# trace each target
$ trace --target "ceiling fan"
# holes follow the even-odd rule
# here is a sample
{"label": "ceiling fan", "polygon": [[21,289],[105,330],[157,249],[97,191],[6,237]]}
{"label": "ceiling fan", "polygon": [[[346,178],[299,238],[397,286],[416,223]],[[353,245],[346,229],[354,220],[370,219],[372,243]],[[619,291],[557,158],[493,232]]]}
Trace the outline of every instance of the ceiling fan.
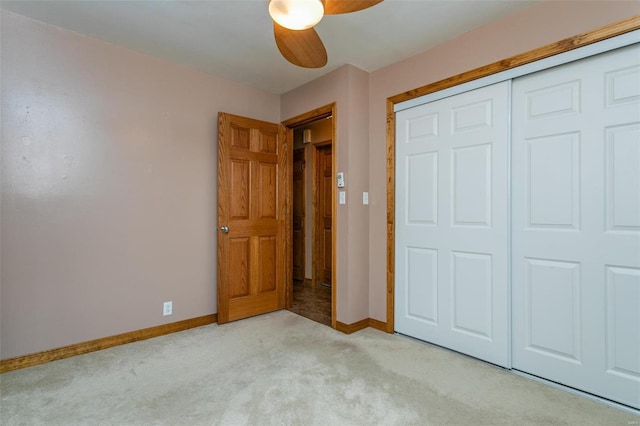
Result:
{"label": "ceiling fan", "polygon": [[350,13],[366,9],[384,1],[382,0],[269,0],[269,13],[274,22],[274,34],[277,47],[285,59],[295,65],[307,68],[321,68],[327,63],[327,54],[322,41],[313,27],[321,20],[324,15]]}

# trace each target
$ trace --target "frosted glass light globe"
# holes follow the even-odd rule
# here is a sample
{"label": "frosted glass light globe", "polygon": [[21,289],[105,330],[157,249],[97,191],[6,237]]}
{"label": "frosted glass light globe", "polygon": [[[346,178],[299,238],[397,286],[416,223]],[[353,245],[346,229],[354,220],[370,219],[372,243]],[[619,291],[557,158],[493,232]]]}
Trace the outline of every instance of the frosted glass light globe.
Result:
{"label": "frosted glass light globe", "polygon": [[321,0],[271,0],[269,4],[269,13],[273,20],[280,25],[286,28],[294,30],[302,30],[310,28],[317,24],[322,19],[324,12],[324,7]]}

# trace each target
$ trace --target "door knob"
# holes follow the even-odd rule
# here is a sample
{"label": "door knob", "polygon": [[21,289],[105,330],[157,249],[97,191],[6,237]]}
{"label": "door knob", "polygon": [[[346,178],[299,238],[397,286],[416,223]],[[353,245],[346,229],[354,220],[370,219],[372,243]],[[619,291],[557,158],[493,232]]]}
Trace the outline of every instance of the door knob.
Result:
{"label": "door knob", "polygon": [[228,226],[221,226],[220,229],[221,232],[225,234],[226,234],[230,231],[229,230]]}

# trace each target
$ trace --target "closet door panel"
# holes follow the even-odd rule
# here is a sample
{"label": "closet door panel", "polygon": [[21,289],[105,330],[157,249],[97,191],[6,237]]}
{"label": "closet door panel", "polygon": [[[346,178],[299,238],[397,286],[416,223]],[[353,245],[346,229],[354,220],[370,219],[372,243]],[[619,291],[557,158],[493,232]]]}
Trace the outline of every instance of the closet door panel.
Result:
{"label": "closet door panel", "polygon": [[513,364],[514,368],[638,408],[640,403],[640,47],[635,45],[516,79],[513,83],[512,156],[512,224]]}
{"label": "closet door panel", "polygon": [[508,111],[510,83],[505,82],[427,104],[397,113],[396,260],[396,294],[395,319],[396,331],[443,346],[504,366],[509,366],[507,225],[508,193]]}

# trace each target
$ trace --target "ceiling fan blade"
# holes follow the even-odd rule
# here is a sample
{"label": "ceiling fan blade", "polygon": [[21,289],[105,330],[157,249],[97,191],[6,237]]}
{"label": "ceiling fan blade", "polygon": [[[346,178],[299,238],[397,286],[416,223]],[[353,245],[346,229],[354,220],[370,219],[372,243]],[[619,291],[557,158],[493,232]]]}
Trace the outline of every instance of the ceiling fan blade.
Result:
{"label": "ceiling fan blade", "polygon": [[382,2],[384,0],[324,0],[324,14],[338,14],[349,13],[358,11],[366,9],[375,5]]}
{"label": "ceiling fan blade", "polygon": [[291,30],[281,26],[274,22],[274,33],[276,44],[283,57],[293,64],[301,67],[310,68],[320,68],[327,64],[327,53],[321,40],[314,28],[303,30]]}

